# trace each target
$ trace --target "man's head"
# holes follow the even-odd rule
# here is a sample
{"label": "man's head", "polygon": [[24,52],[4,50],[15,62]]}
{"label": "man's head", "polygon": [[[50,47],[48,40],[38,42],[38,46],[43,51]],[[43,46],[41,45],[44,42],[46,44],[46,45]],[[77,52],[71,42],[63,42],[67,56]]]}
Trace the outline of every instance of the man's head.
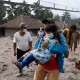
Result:
{"label": "man's head", "polygon": [[54,24],[55,24],[55,23],[54,19],[50,18],[46,18],[48,19],[43,19],[42,22],[44,24],[52,24],[50,23]]}
{"label": "man's head", "polygon": [[58,30],[58,26],[54,24],[49,24],[51,25],[47,25],[49,26],[45,28],[45,30],[47,33],[51,32],[52,33],[56,33]]}
{"label": "man's head", "polygon": [[55,24],[55,23],[54,19],[50,18],[46,18],[48,19],[43,19],[42,22],[44,25],[44,27],[48,26],[50,24]]}
{"label": "man's head", "polygon": [[20,30],[25,33],[27,30],[28,25],[26,25],[26,24],[22,22],[21,24],[20,22]]}
{"label": "man's head", "polygon": [[70,30],[72,33],[76,32],[77,28],[76,25],[72,25],[71,27],[70,25]]}

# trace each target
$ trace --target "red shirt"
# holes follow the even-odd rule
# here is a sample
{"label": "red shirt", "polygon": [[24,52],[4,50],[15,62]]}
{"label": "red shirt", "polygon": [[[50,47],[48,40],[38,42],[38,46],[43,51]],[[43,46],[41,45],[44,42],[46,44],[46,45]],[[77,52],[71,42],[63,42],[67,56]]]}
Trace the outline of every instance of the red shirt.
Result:
{"label": "red shirt", "polygon": [[44,69],[51,70],[57,70],[58,69],[58,65],[57,62],[56,57],[52,56],[52,58],[46,63],[45,64],[41,64],[41,65]]}
{"label": "red shirt", "polygon": [[[46,63],[45,64],[41,64],[42,67],[47,70],[58,70],[58,64],[55,56],[51,56],[53,57]],[[46,32],[44,35],[45,38],[46,34]]]}

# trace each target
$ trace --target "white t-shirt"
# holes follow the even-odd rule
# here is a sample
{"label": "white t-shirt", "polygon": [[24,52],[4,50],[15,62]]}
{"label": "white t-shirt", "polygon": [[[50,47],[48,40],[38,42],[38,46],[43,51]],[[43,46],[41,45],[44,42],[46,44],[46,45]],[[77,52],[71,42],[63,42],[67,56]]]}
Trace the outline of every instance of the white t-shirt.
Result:
{"label": "white t-shirt", "polygon": [[29,49],[29,42],[32,41],[32,38],[29,32],[27,31],[24,36],[20,36],[19,32],[16,32],[14,35],[13,42],[17,44],[17,48],[23,51],[25,51]]}

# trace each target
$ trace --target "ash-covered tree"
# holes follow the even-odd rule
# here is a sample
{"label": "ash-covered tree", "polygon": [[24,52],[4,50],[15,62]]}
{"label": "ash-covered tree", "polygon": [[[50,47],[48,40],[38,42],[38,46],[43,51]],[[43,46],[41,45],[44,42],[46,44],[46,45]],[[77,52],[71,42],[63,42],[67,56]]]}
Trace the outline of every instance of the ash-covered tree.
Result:
{"label": "ash-covered tree", "polygon": [[56,21],[60,21],[60,17],[57,13],[57,15],[54,15],[54,20]]}
{"label": "ash-covered tree", "polygon": [[64,12],[61,17],[61,20],[66,22],[67,23],[70,21],[71,17],[69,12]]}
{"label": "ash-covered tree", "polygon": [[[3,24],[5,20],[6,10],[6,8],[4,4],[0,3],[0,24]],[[4,0],[0,0],[2,1]]]}
{"label": "ash-covered tree", "polygon": [[33,4],[37,6],[33,7],[34,17],[36,19],[42,20],[48,18],[53,18],[53,12],[52,14],[51,10],[47,9],[48,8],[44,9],[40,7],[39,8],[39,3],[38,2]]}
{"label": "ash-covered tree", "polygon": [[11,20],[21,15],[25,15],[30,16],[31,14],[30,6],[28,5],[24,2],[23,1],[23,5],[10,4],[10,6],[8,6],[7,11],[8,16],[7,17],[8,20]]}

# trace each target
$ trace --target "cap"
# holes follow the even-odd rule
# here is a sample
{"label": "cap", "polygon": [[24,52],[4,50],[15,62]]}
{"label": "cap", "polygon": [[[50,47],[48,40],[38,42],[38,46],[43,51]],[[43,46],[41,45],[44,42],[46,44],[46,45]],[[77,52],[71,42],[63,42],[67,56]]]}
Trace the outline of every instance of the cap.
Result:
{"label": "cap", "polygon": [[26,24],[22,22],[21,24],[20,22],[20,28],[25,28],[26,27],[27,29],[28,25],[26,25]]}
{"label": "cap", "polygon": [[51,23],[55,24],[55,22],[53,18],[46,18],[48,19],[44,19],[43,18],[42,23],[46,24],[44,23]]}

